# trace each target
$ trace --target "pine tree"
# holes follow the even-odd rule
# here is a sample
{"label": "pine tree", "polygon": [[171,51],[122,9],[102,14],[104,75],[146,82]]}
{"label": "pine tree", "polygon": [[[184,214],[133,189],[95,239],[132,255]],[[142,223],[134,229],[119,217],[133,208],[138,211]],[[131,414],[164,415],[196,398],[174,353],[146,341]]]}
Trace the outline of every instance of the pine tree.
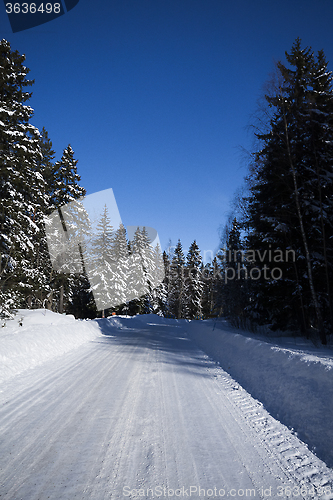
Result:
{"label": "pine tree", "polygon": [[178,243],[174,251],[170,267],[169,276],[169,293],[168,298],[170,310],[171,314],[176,318],[184,318],[184,299],[185,277],[184,270],[185,264],[185,260],[182,248],[181,240],[178,240]]}
{"label": "pine tree", "polygon": [[162,282],[163,290],[163,316],[166,317],[170,317],[171,315],[169,299],[170,295],[170,259],[168,254],[164,251],[162,256],[163,260],[163,267],[164,277]]}
{"label": "pine tree", "polygon": [[212,269],[211,292],[211,305],[212,303],[211,309],[213,316],[218,317],[222,316],[223,310],[222,303],[223,289],[223,285],[221,270],[217,256],[215,256],[212,263]]}
{"label": "pine tree", "polygon": [[209,262],[204,265],[202,264],[201,268],[202,286],[202,314],[204,319],[210,318],[212,313],[213,306],[212,301],[212,280],[213,276],[212,269],[212,264]]}
{"label": "pine tree", "polygon": [[187,319],[202,319],[202,303],[203,285],[201,271],[202,259],[199,248],[195,240],[194,240],[189,249],[187,256],[185,271],[184,302],[184,314]]}
{"label": "pine tree", "polygon": [[219,316],[221,316],[223,310],[222,303],[222,294],[223,286],[220,265],[219,267],[217,257],[215,256],[212,263],[208,263],[202,267],[201,271],[203,287],[202,298],[202,309],[204,319]]}
{"label": "pine tree", "polygon": [[95,300],[91,290],[90,282],[85,271],[84,272],[70,276],[70,294],[68,297],[68,301],[66,305],[66,313],[72,314],[77,318],[82,318],[80,319],[88,318],[92,319],[97,317],[98,312],[96,306]]}
{"label": "pine tree", "polygon": [[128,248],[129,256],[128,263],[127,286],[127,305],[126,309],[129,315],[141,314],[143,309],[143,303],[142,296],[147,292],[146,283],[144,272],[142,265],[142,260],[140,255],[141,241],[141,231],[138,226],[133,239],[133,241],[128,241]]}
{"label": "pine tree", "polygon": [[333,110],[332,73],[327,69],[328,64],[322,49],[318,54],[317,59],[314,63],[311,86],[308,92],[309,109],[304,117],[309,125],[310,132],[308,136],[307,148],[309,152],[309,163],[310,163],[308,188],[310,193],[308,197],[308,208],[310,219],[308,228],[313,230],[310,236],[311,242],[315,242],[311,257],[313,262],[314,286],[318,293],[318,300],[322,309],[321,313],[324,319],[324,326],[328,332],[333,325],[332,296],[331,288],[333,256],[331,241],[333,237],[333,171],[332,167],[333,149]]}
{"label": "pine tree", "polygon": [[[257,135],[264,147],[256,154],[251,179],[252,184],[249,205],[248,225],[250,232],[248,243],[251,248],[268,250],[270,245],[282,251],[295,249],[295,262],[282,262],[278,264],[283,273],[283,278],[277,281],[251,283],[252,299],[251,309],[264,321],[272,322],[277,327],[297,327],[307,332],[314,323],[324,344],[326,341],[325,327],[332,316],[332,299],[329,285],[332,277],[332,258],[328,245],[332,234],[332,160],[333,130],[332,126],[333,96],[331,88],[332,79],[323,52],[320,50],[316,61],[311,48],[302,49],[298,38],[287,56],[291,69],[281,63],[277,64],[278,74],[277,82],[266,99],[270,108],[274,109],[268,133]],[[324,294],[320,292],[323,281],[326,285]]]}
{"label": "pine tree", "polygon": [[127,297],[128,287],[129,259],[129,254],[126,230],[123,224],[120,225],[114,236],[113,248],[112,253],[116,268],[114,287],[116,309],[127,313],[127,306],[124,310],[125,304],[128,300]]}
{"label": "pine tree", "polygon": [[36,160],[36,171],[41,174],[45,182],[43,203],[39,211],[35,211],[34,216],[34,221],[38,227],[38,232],[34,235],[33,242],[34,247],[31,258],[32,264],[34,271],[31,281],[31,293],[28,297],[28,306],[33,307],[42,307],[48,302],[47,299],[52,293],[51,282],[53,275],[53,271],[48,249],[44,222],[45,216],[49,214],[55,208],[51,206],[52,188],[52,181],[53,161],[55,154],[52,148],[52,144],[44,127],[43,128],[38,139],[42,156]]}
{"label": "pine tree", "polygon": [[[319,263],[318,258],[314,260],[314,251],[318,256],[318,239],[311,236],[311,231],[318,218],[318,203],[313,201],[318,199],[318,192],[313,193],[313,170],[319,171],[318,158],[316,154],[314,131],[311,122],[311,111],[315,108],[316,96],[312,89],[317,84],[316,65],[311,49],[301,50],[300,39],[297,39],[290,54],[286,54],[287,60],[296,70],[290,70],[280,63],[279,68],[285,82],[282,90],[288,98],[280,103],[284,127],[284,138],[287,150],[288,162],[292,176],[297,217],[306,264],[306,270],[311,300],[315,315],[318,329],[323,343],[327,343],[323,327],[322,306],[318,299],[318,294],[315,284],[316,267]],[[293,134],[297,140],[296,149],[292,143]]]}
{"label": "pine tree", "polygon": [[239,224],[236,218],[234,218],[228,237],[227,244],[226,261],[224,265],[223,308],[224,312],[236,326],[240,326],[244,314],[244,310],[247,304],[246,296],[248,273],[245,265],[244,252],[244,246],[241,237]]}
{"label": "pine tree", "polygon": [[54,172],[54,164],[55,152],[53,149],[52,142],[49,137],[47,130],[43,127],[40,133],[39,142],[40,147],[42,156],[38,159],[37,164],[37,169],[41,174],[45,181],[45,190],[47,197],[47,213],[51,213],[56,207],[52,202],[55,187],[54,184],[55,179]]}
{"label": "pine tree", "polygon": [[165,277],[164,264],[163,256],[159,244],[157,244],[153,250],[154,274],[151,296],[151,301],[152,313],[162,316],[166,316],[168,312],[167,293],[167,289],[166,285],[164,281]]}
{"label": "pine tree", "polygon": [[153,257],[151,243],[150,243],[146,229],[138,227],[135,232],[133,240],[130,245],[131,249],[128,284],[131,295],[131,299],[135,302],[131,305],[131,309],[136,311],[136,313],[148,313],[152,312],[152,293],[155,267]]}
{"label": "pine tree", "polygon": [[105,205],[98,221],[93,235],[88,243],[88,247],[84,254],[85,266],[86,266],[91,288],[96,302],[97,309],[102,311],[102,315],[104,318],[104,310],[114,306],[116,293],[115,285],[116,281],[116,264],[113,251],[114,245],[114,232],[110,220],[107,206]]}
{"label": "pine tree", "polygon": [[85,189],[79,185],[81,179],[77,171],[77,166],[78,160],[74,160],[74,152],[70,144],[64,150],[60,161],[56,162],[54,166],[54,170],[53,174],[54,178],[54,185],[53,202],[55,207],[58,208],[63,205],[67,204],[84,196],[86,193]]}
{"label": "pine tree", "polygon": [[141,231],[141,236],[140,241],[141,249],[139,246],[136,250],[136,243],[135,238],[133,242],[134,244],[134,251],[136,251],[140,254],[141,258],[142,266],[144,271],[148,294],[150,294],[157,283],[156,262],[155,263],[156,253],[154,256],[154,250],[151,244],[147,231],[144,226]]}
{"label": "pine tree", "polygon": [[24,66],[25,56],[11,50],[10,43],[3,39],[0,43],[0,195],[1,201],[0,224],[0,286],[4,307],[7,302],[12,308],[16,305],[24,306],[23,300],[31,294],[32,284],[34,273],[31,257],[34,251],[34,240],[39,230],[36,220],[46,202],[45,195],[44,180],[38,169],[38,162],[41,158],[41,152],[39,142],[39,131],[30,123],[33,113],[32,107],[24,104],[32,96],[25,89],[33,84],[34,80],[27,80],[29,69]]}
{"label": "pine tree", "polygon": [[[64,150],[60,161],[56,162],[53,169],[53,174],[51,205],[55,207],[60,217],[64,231],[69,240],[73,240],[74,248],[77,248],[77,242],[84,240],[84,234],[80,235],[76,234],[87,231],[87,214],[82,205],[78,200],[86,194],[85,189],[79,185],[80,179],[77,170],[77,166],[78,160],[74,160],[74,152],[70,145]],[[54,298],[57,302],[57,309],[61,314],[72,294],[71,285],[75,276],[69,276],[73,269],[78,270],[82,268],[82,255],[76,251],[65,253],[63,264],[54,275],[53,286]]]}

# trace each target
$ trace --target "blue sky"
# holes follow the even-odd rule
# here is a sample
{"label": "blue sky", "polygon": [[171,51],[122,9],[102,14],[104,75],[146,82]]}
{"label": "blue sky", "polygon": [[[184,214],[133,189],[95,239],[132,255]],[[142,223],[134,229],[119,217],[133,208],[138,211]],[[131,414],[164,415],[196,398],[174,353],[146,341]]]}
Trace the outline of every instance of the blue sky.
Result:
{"label": "blue sky", "polygon": [[256,109],[256,102],[276,60],[284,60],[284,50],[289,51],[296,37],[301,37],[304,46],[312,46],[315,52],[323,48],[333,71],[333,0],[251,0],[129,0],[80,0],[77,6],[65,15],[51,22],[13,35],[6,15],[4,6],[0,5],[0,36],[10,41],[12,49],[26,54],[26,64],[31,70],[29,77],[35,79],[32,98],[29,103],[35,111],[32,123],[41,129],[44,125],[48,131],[59,160],[64,148],[70,143],[78,160],[78,170],[88,194],[108,188],[113,189],[124,225],[148,225],[158,230],[162,248],[166,248],[170,237],[174,245],[180,237],[185,253],[194,238],[202,251],[216,250],[219,243],[219,227],[224,225],[235,190],[240,187],[247,172],[247,165],[241,149],[251,149],[252,137],[247,128]]}

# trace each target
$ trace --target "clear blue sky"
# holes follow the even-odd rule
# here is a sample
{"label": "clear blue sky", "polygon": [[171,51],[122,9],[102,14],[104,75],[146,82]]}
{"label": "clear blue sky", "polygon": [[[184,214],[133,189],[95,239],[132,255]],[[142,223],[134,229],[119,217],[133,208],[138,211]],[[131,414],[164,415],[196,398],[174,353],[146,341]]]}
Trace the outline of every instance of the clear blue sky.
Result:
{"label": "clear blue sky", "polygon": [[234,192],[242,183],[248,169],[240,148],[251,148],[252,138],[247,129],[263,86],[273,68],[274,61],[283,60],[285,50],[289,51],[296,37],[301,37],[304,46],[311,45],[315,52],[323,48],[333,71],[333,0],[106,0],[80,0],[77,6],[65,15],[47,24],[14,34],[11,30],[4,5],[0,4],[0,36],[10,41],[12,49],[26,54],[26,64],[31,70],[29,76],[36,80],[30,104],[35,111],[32,123],[41,129],[43,125],[48,131],[59,160],[64,149],[70,142],[79,161],[78,169],[88,194],[112,187],[124,225],[145,225],[153,227],[158,231],[163,250],[170,237],[174,245],[180,237],[185,253],[195,238],[201,250],[216,250],[219,243],[218,229],[225,221]]}

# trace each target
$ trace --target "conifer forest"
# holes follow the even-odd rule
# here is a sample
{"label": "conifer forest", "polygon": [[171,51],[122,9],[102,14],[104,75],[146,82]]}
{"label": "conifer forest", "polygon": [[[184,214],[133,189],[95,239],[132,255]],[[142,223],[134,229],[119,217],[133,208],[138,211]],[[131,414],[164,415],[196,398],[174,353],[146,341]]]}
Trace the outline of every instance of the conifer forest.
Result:
{"label": "conifer forest", "polygon": [[[124,226],[114,227],[106,208],[101,214],[97,226],[97,237],[91,245],[90,266],[98,274],[98,265],[115,261],[113,295],[117,293],[117,305],[102,311],[97,309],[93,294],[93,283],[89,279],[84,265],[75,272],[66,272],[63,266],[55,268],[50,258],[44,219],[61,207],[83,197],[87,193],[81,184],[79,163],[70,144],[65,147],[58,162],[47,129],[38,130],[32,123],[34,111],[29,105],[33,83],[28,77],[29,69],[24,65],[25,56],[12,49],[8,41],[1,40],[0,48],[0,317],[9,317],[16,308],[46,308],[55,312],[72,314],[77,318],[94,318],[114,313],[131,315],[153,313],[167,317],[197,320],[209,318],[226,317],[236,326],[254,329],[264,326],[274,330],[288,330],[326,344],[333,327],[333,101],[332,76],[323,49],[316,53],[297,38],[289,51],[282,55],[268,81],[253,122],[253,149],[248,156],[248,172],[221,237],[220,249],[209,263],[204,263],[197,242],[193,241],[188,251],[184,250],[180,238],[176,246],[163,249],[151,247],[145,229],[138,228],[130,241]],[[129,300],[122,293],[134,275],[129,268],[129,256],[142,261],[142,294]],[[163,278],[156,287],[152,277],[159,261],[165,268],[156,270]],[[110,292],[107,284],[102,285],[104,295]]]}

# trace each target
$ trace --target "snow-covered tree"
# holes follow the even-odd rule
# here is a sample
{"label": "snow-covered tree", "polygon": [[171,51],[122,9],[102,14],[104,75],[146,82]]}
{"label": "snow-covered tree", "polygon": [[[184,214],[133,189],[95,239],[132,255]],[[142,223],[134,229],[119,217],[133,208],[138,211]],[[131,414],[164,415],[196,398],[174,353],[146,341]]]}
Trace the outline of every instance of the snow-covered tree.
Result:
{"label": "snow-covered tree", "polygon": [[[77,165],[78,161],[74,157],[74,152],[70,144],[64,151],[60,161],[56,162],[53,169],[53,185],[51,201],[51,205],[57,208],[66,235],[74,240],[76,245],[79,240],[75,234],[77,230],[81,231],[86,225],[87,215],[81,203],[72,203],[78,200],[86,194],[85,190],[79,183],[81,179],[77,171]],[[71,288],[71,281],[75,278],[69,275],[73,267],[79,269],[81,265],[82,258],[76,253],[66,252],[64,268],[54,275],[53,288],[54,286],[54,295],[58,303],[57,308],[59,312],[63,312],[64,305],[70,298],[72,293]],[[71,209],[66,211],[65,205],[71,204]],[[70,260],[74,257],[80,262],[75,263]],[[67,213],[67,225],[65,220],[64,213]],[[66,262],[69,258],[68,266],[66,269]]]}
{"label": "snow-covered tree", "polygon": [[115,280],[113,289],[115,298],[114,301],[116,306],[119,308],[119,306],[125,307],[125,304],[128,300],[127,295],[128,289],[129,259],[129,254],[126,230],[123,224],[121,223],[117,231],[115,232],[112,250],[113,258],[115,263],[116,271],[114,279]]}
{"label": "snow-covered tree", "polygon": [[202,298],[202,307],[203,317],[206,318],[221,316],[223,311],[222,304],[222,289],[223,285],[221,273],[221,268],[218,264],[218,259],[214,257],[213,261],[202,266],[201,271],[203,287]]}
{"label": "snow-covered tree", "polygon": [[31,280],[31,292],[28,297],[27,305],[31,307],[40,307],[48,303],[47,299],[52,293],[51,283],[53,275],[53,271],[48,249],[44,221],[45,215],[49,214],[55,207],[51,207],[53,161],[55,154],[52,148],[52,144],[47,132],[43,126],[39,139],[39,143],[42,156],[37,159],[35,168],[43,177],[45,181],[43,203],[40,210],[35,212],[34,217],[34,221],[38,227],[39,231],[34,235],[33,242],[34,248],[32,252],[32,264],[34,271]]}
{"label": "snow-covered tree", "polygon": [[165,276],[163,254],[162,256],[161,249],[158,243],[153,250],[153,260],[155,268],[154,273],[154,277],[151,295],[151,300],[152,312],[161,316],[166,316],[168,311],[167,288],[166,284],[164,281]]}
{"label": "snow-covered tree", "polygon": [[333,236],[332,228],[333,170],[333,95],[331,86],[332,76],[328,70],[323,50],[315,57],[311,48],[301,49],[301,42],[298,38],[286,58],[290,68],[278,62],[276,78],[266,96],[270,111],[270,119],[265,132],[256,134],[262,146],[255,155],[250,178],[251,192],[248,205],[249,247],[268,251],[270,246],[283,251],[292,248],[295,252],[295,262],[283,262],[278,265],[283,272],[283,279],[273,282],[258,280],[257,284],[251,283],[251,289],[255,288],[249,309],[263,321],[273,323],[277,328],[298,327],[303,331],[309,331],[314,324],[321,337],[322,342],[326,343],[326,333],[332,325],[332,300],[330,288],[332,277],[332,255],[330,242]]}
{"label": "snow-covered tree", "polygon": [[32,255],[34,251],[34,240],[40,229],[36,223],[46,202],[45,195],[45,182],[41,174],[38,170],[38,162],[41,158],[40,139],[39,131],[30,122],[33,115],[33,109],[24,103],[31,97],[31,93],[25,90],[35,82],[27,79],[28,69],[24,64],[25,56],[11,50],[10,43],[3,39],[0,43],[0,196],[1,200],[0,221],[0,286],[4,305],[8,300],[11,305],[24,305],[20,301],[31,295],[32,285],[35,271],[32,262]]}
{"label": "snow-covered tree", "polygon": [[104,310],[112,306],[115,300],[116,264],[113,253],[114,239],[114,230],[110,220],[107,206],[105,205],[90,240],[87,244],[88,247],[84,253],[85,257],[85,264],[88,274],[91,287],[98,310],[102,310],[104,316]]}
{"label": "snow-covered tree", "polygon": [[248,284],[246,263],[244,258],[245,252],[244,245],[241,238],[241,234],[239,224],[235,217],[227,237],[225,257],[221,263],[221,276],[223,277],[221,290],[222,292],[222,306],[223,314],[229,317],[232,322],[238,326],[240,325],[243,318],[245,309],[247,305],[247,282]]}
{"label": "snow-covered tree", "polygon": [[74,157],[74,152],[70,144],[64,150],[60,161],[56,162],[54,166],[53,176],[54,188],[53,199],[52,201],[55,207],[59,207],[78,199],[86,194],[85,189],[79,185],[81,178],[77,171],[77,165],[78,161]]}
{"label": "snow-covered tree", "polygon": [[145,228],[137,227],[136,232],[135,230],[133,241],[130,242],[130,252],[128,275],[128,292],[131,301],[130,310],[136,314],[139,313],[147,313],[151,312],[151,294],[152,288],[151,284],[153,279],[152,274],[152,270],[154,267],[152,251],[151,245]]}
{"label": "snow-covered tree", "polygon": [[183,252],[182,245],[180,240],[178,240],[178,243],[174,251],[172,259],[170,266],[169,277],[169,291],[168,296],[170,311],[173,316],[177,318],[184,318],[184,300],[185,278],[184,270],[185,264],[185,258]]}
{"label": "snow-covered tree", "polygon": [[183,299],[184,305],[184,314],[187,319],[202,319],[202,304],[203,284],[201,272],[202,263],[202,259],[199,248],[195,240],[194,240],[189,249],[186,260],[185,275],[186,277],[185,282]]}

